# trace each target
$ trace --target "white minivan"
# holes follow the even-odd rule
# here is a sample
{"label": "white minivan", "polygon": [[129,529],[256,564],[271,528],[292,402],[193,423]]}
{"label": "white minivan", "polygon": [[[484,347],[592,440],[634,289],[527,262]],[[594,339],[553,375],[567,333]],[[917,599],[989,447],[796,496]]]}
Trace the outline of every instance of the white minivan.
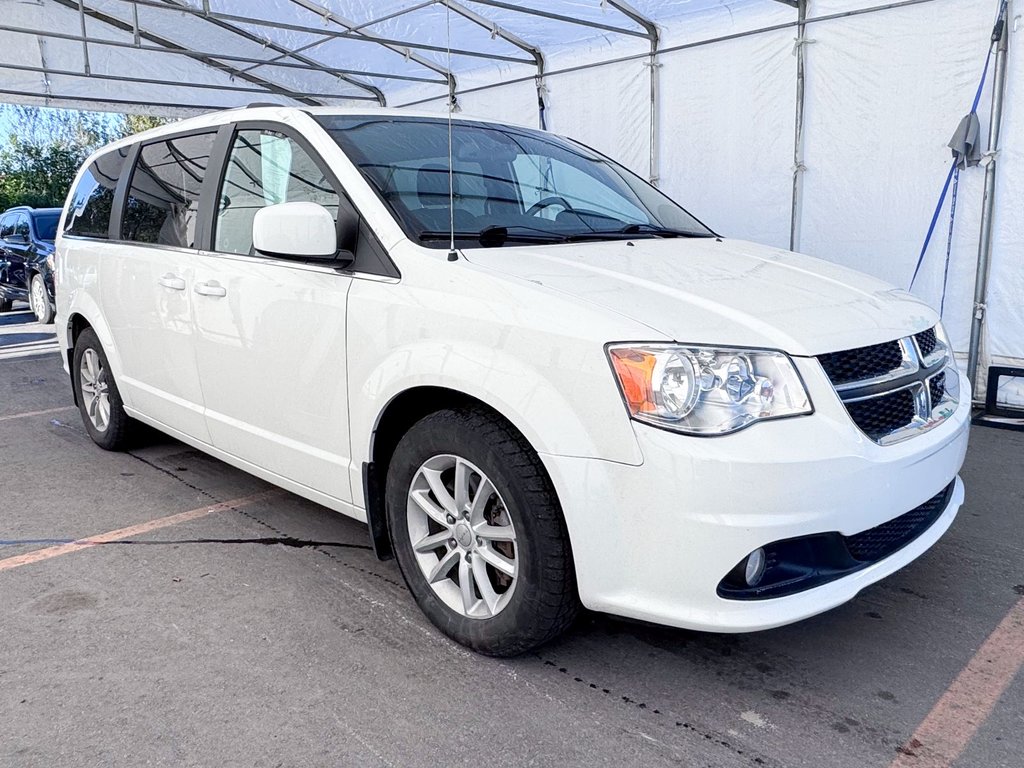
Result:
{"label": "white minivan", "polygon": [[368,523],[376,554],[395,558],[417,603],[440,631],[483,654],[512,655],[534,647],[568,628],[580,607],[699,631],[744,632],[783,625],[835,607],[922,554],[949,528],[965,495],[958,475],[967,447],[970,394],[935,311],[902,290],[829,262],[719,236],[655,188],[587,146],[540,131],[467,118],[418,115],[404,111],[252,107],[174,123],[104,147],[80,170],[62,217],[56,255],[58,335],[85,427],[103,449],[125,447],[140,422],[302,496]]}

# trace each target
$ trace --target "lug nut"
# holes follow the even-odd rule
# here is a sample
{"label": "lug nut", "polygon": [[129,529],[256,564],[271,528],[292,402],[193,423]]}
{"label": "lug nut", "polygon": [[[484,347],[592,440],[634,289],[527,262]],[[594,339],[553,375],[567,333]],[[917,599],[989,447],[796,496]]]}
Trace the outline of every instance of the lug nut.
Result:
{"label": "lug nut", "polygon": [[479,546],[483,546],[483,538],[478,536],[476,539],[476,544]]}
{"label": "lug nut", "polygon": [[454,548],[456,547],[456,541],[453,537],[453,539],[449,539],[448,543],[449,547]]}
{"label": "lug nut", "polygon": [[455,518],[453,515],[449,514],[446,517],[448,524],[454,524],[455,522]]}

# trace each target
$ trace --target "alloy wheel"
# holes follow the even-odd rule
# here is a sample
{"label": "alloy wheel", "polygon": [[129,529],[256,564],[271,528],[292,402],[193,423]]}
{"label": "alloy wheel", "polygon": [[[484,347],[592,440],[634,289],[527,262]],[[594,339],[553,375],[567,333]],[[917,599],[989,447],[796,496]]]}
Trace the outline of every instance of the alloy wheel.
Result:
{"label": "alloy wheel", "polygon": [[463,616],[482,619],[493,617],[509,604],[519,573],[515,531],[507,507],[492,482],[478,467],[458,456],[446,454],[432,457],[422,464],[414,475],[408,494],[407,505],[408,533],[418,566],[434,593],[450,608]]}
{"label": "alloy wheel", "polygon": [[107,372],[97,351],[92,348],[87,348],[83,353],[79,370],[81,394],[85,403],[86,412],[95,429],[99,432],[104,432],[109,425],[111,412]]}
{"label": "alloy wheel", "polygon": [[40,279],[32,280],[31,301],[32,309],[37,318],[41,319],[46,316],[48,308],[48,298],[46,295],[45,288]]}

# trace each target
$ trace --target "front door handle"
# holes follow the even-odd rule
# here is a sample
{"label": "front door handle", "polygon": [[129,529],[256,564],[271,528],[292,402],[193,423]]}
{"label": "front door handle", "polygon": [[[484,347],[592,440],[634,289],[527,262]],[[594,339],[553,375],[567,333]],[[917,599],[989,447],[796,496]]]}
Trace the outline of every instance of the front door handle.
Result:
{"label": "front door handle", "polygon": [[172,273],[167,273],[158,280],[159,285],[169,289],[181,291],[185,289],[186,285],[185,280],[178,277]]}
{"label": "front door handle", "polygon": [[204,283],[199,283],[195,284],[194,289],[197,294],[205,296],[220,297],[226,296],[226,289],[213,279]]}

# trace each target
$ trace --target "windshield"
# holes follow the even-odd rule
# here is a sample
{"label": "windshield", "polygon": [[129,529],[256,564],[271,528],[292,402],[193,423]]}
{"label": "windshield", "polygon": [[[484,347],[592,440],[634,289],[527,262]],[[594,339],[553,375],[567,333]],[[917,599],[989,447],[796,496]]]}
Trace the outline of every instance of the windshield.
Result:
{"label": "windshield", "polygon": [[33,222],[38,239],[53,242],[55,239],[56,231],[60,215],[59,210],[58,212],[33,214]]}
{"label": "windshield", "polygon": [[[461,247],[497,247],[527,242],[548,243],[644,237],[714,237],[712,232],[668,197],[621,166],[580,145],[543,132],[477,122],[455,121],[452,125],[452,193],[456,243]],[[387,116],[325,115],[317,119],[364,174],[365,178],[389,207],[409,237],[429,247],[448,248],[450,226],[448,124],[444,118],[410,118]]]}

